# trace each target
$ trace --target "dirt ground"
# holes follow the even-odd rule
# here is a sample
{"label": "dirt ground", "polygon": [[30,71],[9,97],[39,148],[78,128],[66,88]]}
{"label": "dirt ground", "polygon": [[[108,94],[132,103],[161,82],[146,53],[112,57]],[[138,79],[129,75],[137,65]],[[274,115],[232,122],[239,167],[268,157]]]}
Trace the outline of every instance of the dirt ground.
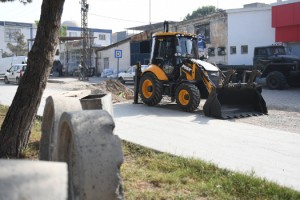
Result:
{"label": "dirt ground", "polygon": [[[112,92],[112,99],[113,103],[124,102],[128,101],[131,102],[133,101],[133,90],[124,85],[117,81],[113,80],[108,80],[106,81],[102,81],[96,84],[92,84],[85,82],[77,81],[73,82],[59,83],[48,83],[47,87],[60,89],[61,90],[66,90],[70,91],[75,90],[91,90],[93,94],[107,92]],[[268,115],[249,117],[236,119],[232,119],[229,121],[233,121],[250,124],[267,128],[274,129],[296,133],[300,133],[300,112],[293,112],[282,110],[277,110],[271,109],[273,110],[268,110]]]}
{"label": "dirt ground", "polygon": [[123,102],[134,99],[133,98],[133,90],[132,90],[121,83],[115,80],[108,80],[106,81],[102,81],[98,83],[94,84],[86,83],[88,82],[76,81],[60,83],[55,83],[51,82],[47,83],[47,87],[49,88],[63,90],[69,91],[82,90],[91,90],[92,94],[103,93],[111,92],[112,94],[112,103]]}

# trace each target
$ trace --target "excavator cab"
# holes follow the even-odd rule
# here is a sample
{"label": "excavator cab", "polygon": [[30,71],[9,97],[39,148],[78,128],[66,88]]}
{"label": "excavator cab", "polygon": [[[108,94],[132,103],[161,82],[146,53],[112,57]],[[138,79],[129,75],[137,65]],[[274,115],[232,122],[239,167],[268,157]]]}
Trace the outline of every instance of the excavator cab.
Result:
{"label": "excavator cab", "polygon": [[197,43],[197,39],[194,35],[184,34],[174,34],[167,35],[163,32],[164,33],[157,33],[152,42],[153,47],[150,60],[150,64],[155,65],[161,68],[168,78],[168,80],[176,81],[180,75],[180,67],[184,59],[197,58],[197,51],[196,47]]}
{"label": "excavator cab", "polygon": [[181,109],[188,112],[194,111],[199,106],[201,98],[206,100],[203,109],[206,116],[224,119],[244,117],[248,116],[266,114],[267,110],[263,97],[261,95],[261,88],[257,87],[253,81],[243,84],[240,83],[236,84],[231,83],[229,77],[233,74],[229,74],[227,78],[222,73],[218,67],[209,63],[199,59],[198,50],[198,39],[196,35],[192,34],[165,31],[153,34],[150,66],[142,73],[137,71],[138,78],[135,85],[136,91],[140,92],[141,99],[146,104],[152,106],[158,104],[165,95],[171,97],[171,100],[176,102]]}

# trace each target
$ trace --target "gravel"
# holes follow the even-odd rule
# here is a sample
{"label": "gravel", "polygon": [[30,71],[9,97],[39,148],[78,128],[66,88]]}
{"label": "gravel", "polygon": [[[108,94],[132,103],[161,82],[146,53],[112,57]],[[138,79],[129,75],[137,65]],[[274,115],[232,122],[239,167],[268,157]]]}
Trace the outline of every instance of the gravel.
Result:
{"label": "gravel", "polygon": [[300,133],[300,113],[298,112],[293,112],[281,110],[277,110],[271,109],[273,110],[268,110],[268,115],[264,115],[255,117],[250,117],[237,119],[233,119],[230,121],[235,121],[243,123],[253,124],[254,125],[272,129],[275,129],[284,131],[296,133]]}

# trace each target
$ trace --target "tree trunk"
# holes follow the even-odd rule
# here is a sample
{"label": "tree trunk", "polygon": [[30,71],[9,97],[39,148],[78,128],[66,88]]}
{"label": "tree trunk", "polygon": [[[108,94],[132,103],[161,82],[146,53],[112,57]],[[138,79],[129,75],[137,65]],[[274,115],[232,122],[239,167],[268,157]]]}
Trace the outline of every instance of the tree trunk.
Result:
{"label": "tree trunk", "polygon": [[44,90],[50,73],[55,53],[56,47],[58,43],[59,30],[61,22],[61,17],[65,0],[43,0],[40,19],[34,44],[28,55],[28,60],[26,72],[23,77],[18,88],[12,103],[5,118],[0,131],[0,158],[18,158],[23,149],[27,146],[33,121],[37,112],[41,99]]}

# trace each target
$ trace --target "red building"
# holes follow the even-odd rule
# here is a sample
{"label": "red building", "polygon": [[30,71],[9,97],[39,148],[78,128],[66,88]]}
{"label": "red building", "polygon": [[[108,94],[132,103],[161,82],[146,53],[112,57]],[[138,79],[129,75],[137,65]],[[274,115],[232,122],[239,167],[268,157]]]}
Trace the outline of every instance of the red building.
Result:
{"label": "red building", "polygon": [[[293,3],[284,4],[273,6],[272,9],[272,27],[275,28],[275,41],[284,43],[289,47],[293,49],[293,53],[298,53],[296,54],[300,55],[300,2],[295,2]],[[290,2],[292,1],[287,1]],[[286,2],[281,2],[284,3]]]}

